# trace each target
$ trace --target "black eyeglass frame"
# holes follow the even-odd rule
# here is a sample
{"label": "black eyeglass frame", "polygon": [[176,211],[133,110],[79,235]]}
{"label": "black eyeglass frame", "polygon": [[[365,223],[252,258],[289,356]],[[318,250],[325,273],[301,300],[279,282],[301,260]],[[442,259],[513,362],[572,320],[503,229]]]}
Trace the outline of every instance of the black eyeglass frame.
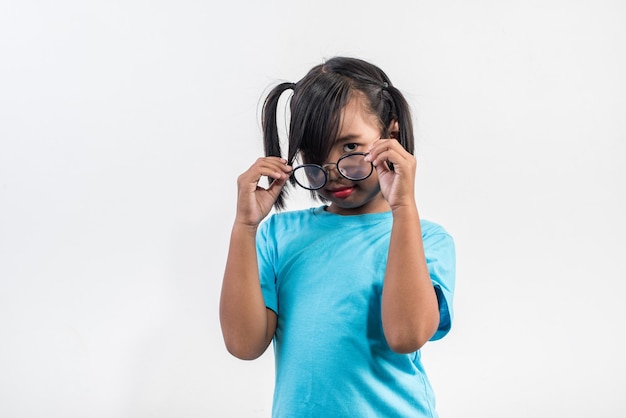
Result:
{"label": "black eyeglass frame", "polygon": [[[358,177],[350,177],[344,174],[339,168],[341,161],[347,158],[360,155],[364,157],[368,155],[368,153],[360,152],[354,152],[342,156],[334,163],[327,163],[322,166],[317,164],[303,164],[298,166],[293,169],[291,176],[295,182],[301,187],[307,190],[311,190],[313,191],[321,189],[327,184],[329,172],[326,166],[334,166],[339,174],[346,179],[352,181],[361,181],[370,177],[374,170],[374,166],[372,162],[369,162],[370,166],[370,169],[367,175]],[[298,181],[295,174],[298,169],[306,168],[307,167],[314,167],[320,169],[324,175],[324,182],[318,187],[314,188],[305,186]]]}

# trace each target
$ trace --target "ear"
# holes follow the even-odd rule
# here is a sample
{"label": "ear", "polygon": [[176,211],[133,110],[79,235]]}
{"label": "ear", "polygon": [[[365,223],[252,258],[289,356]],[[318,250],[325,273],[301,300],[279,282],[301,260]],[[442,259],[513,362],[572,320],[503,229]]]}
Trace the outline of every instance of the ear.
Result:
{"label": "ear", "polygon": [[387,132],[388,132],[390,138],[398,139],[399,135],[399,125],[397,119],[393,119],[387,128]]}

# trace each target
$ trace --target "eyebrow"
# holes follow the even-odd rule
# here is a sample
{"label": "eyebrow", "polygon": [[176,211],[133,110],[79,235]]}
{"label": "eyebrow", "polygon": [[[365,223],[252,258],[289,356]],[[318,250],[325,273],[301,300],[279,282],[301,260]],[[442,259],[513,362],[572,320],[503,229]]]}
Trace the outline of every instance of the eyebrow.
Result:
{"label": "eyebrow", "polygon": [[335,141],[335,143],[345,142],[348,141],[360,139],[362,136],[358,134],[348,134],[337,138]]}

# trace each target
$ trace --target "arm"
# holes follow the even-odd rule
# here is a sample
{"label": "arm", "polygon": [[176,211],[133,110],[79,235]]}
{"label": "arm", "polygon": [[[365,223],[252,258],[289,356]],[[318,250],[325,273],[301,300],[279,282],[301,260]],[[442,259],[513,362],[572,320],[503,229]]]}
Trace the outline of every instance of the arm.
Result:
{"label": "arm", "polygon": [[384,333],[392,350],[402,353],[407,353],[415,351],[422,347],[436,332],[439,322],[439,313],[437,297],[431,281],[425,257],[421,234],[420,222],[417,207],[413,206],[393,209],[393,222],[388,259],[383,289],[382,302],[382,318]]}
{"label": "arm", "polygon": [[[282,159],[270,157],[260,159],[238,178],[238,188],[237,214],[232,230],[228,255],[223,279],[220,303],[220,321],[225,344],[230,353],[241,359],[255,359],[265,352],[275,333],[277,316],[274,312],[266,308],[259,281],[255,239],[258,225],[269,212],[278,194],[284,185],[291,169]],[[277,179],[266,190],[257,185],[261,176],[270,176]]]}
{"label": "arm", "polygon": [[[382,192],[392,211],[393,219],[388,258],[382,294],[382,323],[385,336],[391,349],[400,353],[407,353],[415,351],[422,347],[436,332],[439,322],[439,313],[437,297],[431,281],[425,257],[419,216],[414,197],[415,158],[409,153],[394,139],[379,140],[371,147],[369,158],[376,167]],[[392,162],[395,170],[390,170],[387,161]]]}

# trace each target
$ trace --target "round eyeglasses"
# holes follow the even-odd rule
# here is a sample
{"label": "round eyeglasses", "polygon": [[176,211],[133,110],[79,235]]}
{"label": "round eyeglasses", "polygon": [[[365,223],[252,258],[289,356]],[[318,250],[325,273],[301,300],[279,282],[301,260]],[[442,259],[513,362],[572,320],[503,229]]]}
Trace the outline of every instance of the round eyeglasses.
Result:
{"label": "round eyeglasses", "polygon": [[335,166],[339,174],[346,179],[353,181],[359,181],[364,180],[372,174],[374,167],[372,163],[364,160],[367,153],[359,153],[344,154],[336,163],[329,163],[322,166],[315,164],[304,164],[294,168],[292,175],[298,185],[309,190],[317,190],[322,188],[327,183],[329,171],[326,167],[331,166]]}

